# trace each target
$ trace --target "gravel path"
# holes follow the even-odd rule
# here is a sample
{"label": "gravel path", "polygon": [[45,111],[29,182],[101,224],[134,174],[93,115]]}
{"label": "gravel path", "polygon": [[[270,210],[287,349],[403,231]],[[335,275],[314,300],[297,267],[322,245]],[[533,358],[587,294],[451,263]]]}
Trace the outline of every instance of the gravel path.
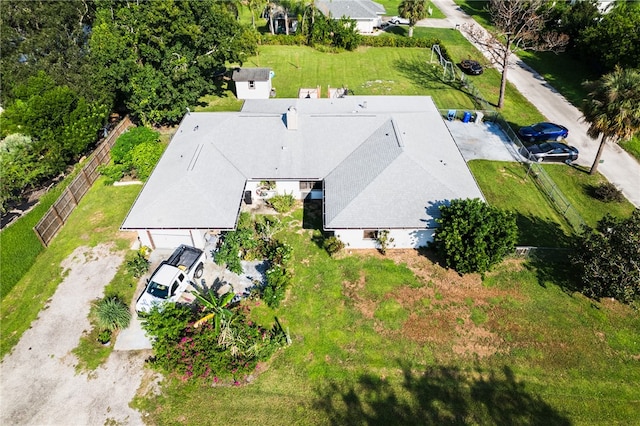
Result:
{"label": "gravel path", "polygon": [[80,247],[62,263],[62,267],[70,271],[38,318],[24,334],[12,353],[6,356],[0,365],[0,425],[102,425],[106,422],[113,424],[143,424],[140,414],[128,406],[140,385],[143,372],[144,356],[137,352],[113,352],[105,364],[93,372],[78,374],[75,370],[77,359],[70,351],[77,347],[81,334],[90,327],[87,317],[91,301],[102,296],[105,285],[111,281],[123,259],[122,253],[113,253],[108,246],[102,245],[94,248]]}

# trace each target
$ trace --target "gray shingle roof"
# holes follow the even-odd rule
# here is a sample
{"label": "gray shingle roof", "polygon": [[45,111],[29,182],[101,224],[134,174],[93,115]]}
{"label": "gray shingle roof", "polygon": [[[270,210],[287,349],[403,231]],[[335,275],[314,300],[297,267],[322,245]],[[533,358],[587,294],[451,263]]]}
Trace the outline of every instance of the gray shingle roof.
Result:
{"label": "gray shingle roof", "polygon": [[[233,229],[235,225],[246,180],[324,180],[325,229],[355,228],[424,228],[433,226],[438,204],[456,198],[483,198],[480,191],[430,97],[414,96],[349,96],[335,99],[286,99],[246,100],[241,112],[191,113],[185,116],[175,135],[122,225],[123,229],[189,228],[194,229]],[[287,130],[284,114],[293,105],[298,113],[298,130]]]}
{"label": "gray shingle roof", "polygon": [[375,18],[385,13],[385,8],[381,4],[368,0],[316,0],[316,6],[321,12],[327,16],[330,15],[334,18],[340,18],[343,16],[349,17],[353,19],[368,19]]}
{"label": "gray shingle roof", "polygon": [[265,81],[269,80],[271,69],[269,68],[235,68],[232,74],[232,80],[236,82],[247,81]]}

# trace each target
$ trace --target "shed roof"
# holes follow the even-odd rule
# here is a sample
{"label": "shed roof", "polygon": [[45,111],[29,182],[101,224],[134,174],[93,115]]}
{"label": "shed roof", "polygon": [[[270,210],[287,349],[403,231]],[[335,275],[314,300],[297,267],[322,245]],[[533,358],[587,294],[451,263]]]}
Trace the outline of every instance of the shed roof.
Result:
{"label": "shed roof", "polygon": [[[344,98],[322,99],[282,99],[246,100],[241,112],[193,112],[185,116],[176,133],[122,225],[123,229],[185,228],[194,229],[234,229],[247,180],[324,180],[324,225],[326,229],[363,228],[389,229],[394,228],[427,228],[435,226],[433,219],[438,215],[437,206],[455,198],[483,198],[480,191],[431,98],[422,96],[349,96]],[[290,106],[296,107],[297,130],[287,130],[285,115]]]}
{"label": "shed roof", "polygon": [[232,80],[236,82],[245,81],[265,81],[269,80],[270,76],[271,68],[235,68],[232,74]]}

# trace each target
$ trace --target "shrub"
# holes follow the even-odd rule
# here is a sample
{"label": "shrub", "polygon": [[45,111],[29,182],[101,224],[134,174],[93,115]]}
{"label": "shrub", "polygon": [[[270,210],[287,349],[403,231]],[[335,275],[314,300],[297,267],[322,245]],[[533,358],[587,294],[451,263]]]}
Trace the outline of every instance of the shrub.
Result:
{"label": "shrub", "polygon": [[127,271],[136,278],[138,278],[145,274],[149,269],[150,264],[147,258],[149,248],[143,245],[136,253],[132,259],[127,261],[126,264]]}
{"label": "shrub", "polygon": [[107,165],[102,165],[97,168],[100,174],[106,177],[105,184],[110,185],[122,179],[126,173],[130,172],[130,167],[123,164],[111,164]]}
{"label": "shrub", "polygon": [[441,218],[435,219],[440,226],[436,229],[432,245],[444,258],[446,266],[453,269],[462,274],[472,272],[486,272],[494,265],[502,261],[505,256],[514,251],[517,235],[517,228],[514,214],[496,207],[492,207],[478,199],[451,200],[450,206],[440,205]]}
{"label": "shrub", "polygon": [[145,142],[138,145],[131,151],[131,165],[134,170],[135,168],[136,175],[139,179],[144,181],[148,178],[161,157],[165,147],[161,143],[155,142]]}
{"label": "shrub", "polygon": [[95,320],[98,327],[103,330],[114,331],[128,326],[131,318],[131,314],[128,307],[119,299],[114,297],[100,299],[95,306]]}
{"label": "shrub", "polygon": [[609,182],[604,182],[597,186],[594,191],[594,195],[600,200],[606,202],[620,202],[624,201],[624,196],[620,190],[613,184]]}
{"label": "shrub", "polygon": [[274,265],[266,272],[267,282],[263,292],[262,298],[269,307],[274,308],[278,307],[285,296],[286,290],[291,280],[291,278],[286,269],[280,265]]}
{"label": "shrub", "polygon": [[329,255],[333,255],[339,252],[344,249],[345,245],[340,239],[335,236],[330,236],[324,240],[323,244],[323,248],[326,250]]}
{"label": "shrub", "polygon": [[389,231],[387,230],[381,230],[376,233],[376,240],[379,246],[379,250],[381,254],[385,255],[388,248],[394,242],[394,238],[390,237],[389,236]]}
{"label": "shrub", "polygon": [[293,207],[295,203],[295,199],[292,194],[286,194],[282,195],[277,195],[269,199],[268,198],[268,203],[279,213],[285,213],[290,211]]}
{"label": "shrub", "polygon": [[640,210],[636,209],[628,219],[618,219],[608,215],[599,221],[595,230],[585,227],[576,243],[570,256],[572,262],[578,269],[578,273],[581,281],[582,293],[592,298],[612,297],[629,304],[640,295],[640,240]]}
{"label": "shrub", "polygon": [[136,127],[131,129],[119,136],[111,150],[110,155],[115,164],[125,164],[130,162],[130,154],[135,147],[146,142],[159,142],[159,132],[153,130],[147,127]]}

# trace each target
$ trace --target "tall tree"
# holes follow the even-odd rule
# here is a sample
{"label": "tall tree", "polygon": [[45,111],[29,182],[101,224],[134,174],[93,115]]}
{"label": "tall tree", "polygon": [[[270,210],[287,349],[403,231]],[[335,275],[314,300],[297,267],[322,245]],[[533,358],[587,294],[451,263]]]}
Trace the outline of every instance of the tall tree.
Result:
{"label": "tall tree", "polygon": [[528,1],[516,0],[491,0],[487,8],[493,24],[493,29],[486,30],[476,25],[465,25],[463,29],[475,43],[479,44],[490,56],[493,63],[498,65],[502,73],[498,104],[498,108],[503,108],[507,78],[507,71],[509,67],[511,54],[521,50],[550,51],[560,51],[568,44],[568,36],[552,31],[545,31],[546,23],[550,10],[545,7],[543,0],[532,0]]}
{"label": "tall tree", "polygon": [[92,57],[101,73],[100,78],[110,82],[117,95],[116,103],[145,123],[175,123],[182,117],[187,107],[194,105],[200,97],[212,90],[213,72],[228,63],[241,63],[256,50],[256,41],[252,31],[241,26],[225,5],[212,0],[198,1],[157,0],[148,2],[105,3],[99,7],[90,44]]}
{"label": "tall tree", "polygon": [[640,132],[640,71],[636,69],[624,69],[617,67],[614,71],[601,77],[599,81],[583,83],[591,91],[583,105],[584,120],[589,123],[588,135],[593,138],[601,137],[600,144],[595,160],[590,170],[590,174],[596,173],[604,147],[607,141],[619,142],[630,139],[634,134]]}
{"label": "tall tree", "polygon": [[623,302],[629,303],[640,296],[640,209],[635,209],[630,218],[624,219],[613,218],[609,214],[599,221],[596,229],[585,228],[575,243],[571,256],[572,263],[577,267],[577,274],[581,280],[582,292],[590,297],[613,297]]}
{"label": "tall tree", "polygon": [[398,12],[401,17],[409,20],[409,27],[408,36],[413,37],[414,28],[416,23],[420,20],[425,18],[427,14],[426,0],[403,0],[398,7]]}
{"label": "tall tree", "polygon": [[49,75],[57,85],[67,85],[89,100],[95,100],[93,87],[95,83],[87,60],[88,40],[94,16],[94,5],[92,0],[33,0],[29,1],[15,0],[2,0],[0,4],[0,52],[1,84],[0,101],[5,108],[14,97],[13,89],[24,83],[28,78],[42,71]]}
{"label": "tall tree", "polygon": [[610,72],[617,66],[634,68],[640,64],[640,3],[634,2],[616,1],[611,11],[605,14],[593,25],[587,27],[582,30],[578,39],[578,43],[585,56],[598,64],[601,72]]}

